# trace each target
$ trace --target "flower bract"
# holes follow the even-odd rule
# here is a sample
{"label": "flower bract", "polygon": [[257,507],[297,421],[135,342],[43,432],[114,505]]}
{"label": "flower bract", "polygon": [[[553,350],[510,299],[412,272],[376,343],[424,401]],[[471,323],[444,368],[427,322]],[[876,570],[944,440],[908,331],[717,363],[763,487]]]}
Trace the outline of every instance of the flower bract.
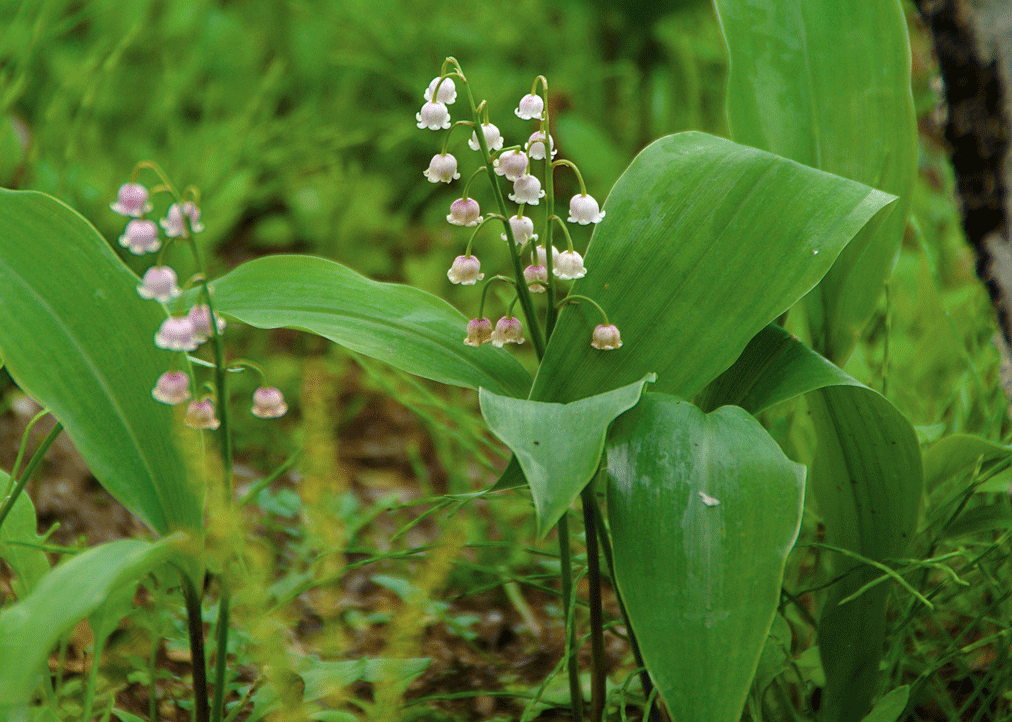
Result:
{"label": "flower bract", "polygon": [[450,114],[445,104],[440,102],[433,102],[429,101],[424,104],[421,109],[416,115],[417,127],[422,129],[439,130],[450,129]]}
{"label": "flower bract", "polygon": [[491,341],[492,339],[493,328],[490,320],[486,318],[474,318],[467,325],[467,335],[463,342],[467,345],[477,347]]}
{"label": "flower bract", "polygon": [[446,217],[448,222],[455,225],[475,227],[484,219],[480,215],[480,208],[478,202],[471,198],[459,198],[451,203],[450,214]]}
{"label": "flower bract", "polygon": [[145,273],[141,283],[137,287],[138,294],[143,298],[149,300],[156,300],[164,303],[180,295],[180,290],[177,284],[177,275],[171,267],[165,266],[151,266]]}
{"label": "flower bract", "polygon": [[480,272],[480,261],[474,256],[469,256],[461,255],[456,257],[447,273],[449,279],[453,284],[469,285],[473,285],[484,278],[484,274]]}
{"label": "flower bract", "polygon": [[579,223],[580,225],[595,224],[602,220],[606,214],[604,211],[600,211],[598,203],[592,196],[584,194],[575,194],[570,201],[570,214],[567,220],[571,223]]}
{"label": "flower bract", "polygon": [[158,251],[161,246],[157,225],[152,221],[145,219],[135,219],[128,222],[123,234],[119,238],[119,244],[135,255],[140,255]]}
{"label": "flower bract", "polygon": [[190,399],[190,380],[186,374],[179,372],[166,372],[160,376],[152,393],[152,397],[163,404],[172,405],[178,405]]}
{"label": "flower bract", "polygon": [[274,387],[259,387],[254,391],[253,398],[252,414],[260,418],[280,418],[286,414],[288,407],[281,391]]}
{"label": "flower bract", "polygon": [[435,183],[442,182],[449,183],[453,180],[461,178],[457,169],[457,162],[454,156],[450,154],[436,154],[431,160],[428,168],[423,174],[430,182]]}
{"label": "flower bract", "polygon": [[568,250],[560,252],[554,264],[553,272],[559,278],[563,280],[574,280],[584,277],[586,273],[582,256],[578,252]]}
{"label": "flower bract", "polygon": [[148,201],[149,195],[148,190],[144,185],[137,183],[125,183],[119,188],[116,202],[110,204],[110,208],[119,215],[138,218],[152,209],[152,204]]}
{"label": "flower bract", "polygon": [[593,331],[591,345],[595,348],[603,350],[611,350],[616,349],[622,346],[619,330],[615,325],[597,325]]}
{"label": "flower bract", "polygon": [[522,336],[522,323],[515,317],[502,317],[497,321],[495,329],[492,333],[491,341],[495,347],[502,347],[508,343],[514,343],[521,344],[525,342]]}

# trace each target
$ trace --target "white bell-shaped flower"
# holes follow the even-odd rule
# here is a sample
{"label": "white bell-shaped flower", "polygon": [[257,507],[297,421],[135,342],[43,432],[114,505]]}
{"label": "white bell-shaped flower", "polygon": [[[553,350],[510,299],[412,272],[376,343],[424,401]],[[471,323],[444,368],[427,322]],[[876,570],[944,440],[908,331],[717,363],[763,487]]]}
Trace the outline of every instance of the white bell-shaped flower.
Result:
{"label": "white bell-shaped flower", "polygon": [[553,271],[556,276],[562,280],[574,280],[584,277],[586,273],[582,256],[578,252],[568,250],[560,252],[553,265]]}
{"label": "white bell-shaped flower", "polygon": [[[490,152],[501,150],[503,146],[504,142],[499,129],[493,124],[484,122],[481,126],[488,148]],[[476,132],[473,132],[471,138],[468,142],[469,147],[475,151],[480,151],[480,144]]]}
{"label": "white bell-shaped flower", "polygon": [[619,330],[615,325],[603,325],[599,324],[594,329],[591,343],[592,347],[603,350],[611,350],[616,349],[622,346]]}
{"label": "white bell-shaped flower", "polygon": [[438,76],[430,82],[424,94],[425,101],[433,101],[433,95],[438,85],[438,94],[434,101],[447,105],[454,104],[456,97],[456,91],[453,79],[448,77],[443,79],[441,84]]}
{"label": "white bell-shaped flower", "polygon": [[152,209],[152,204],[148,201],[149,193],[146,187],[138,183],[125,183],[119,188],[116,202],[110,204],[110,208],[117,214],[130,217],[140,217]]}
{"label": "white bell-shaped flower", "polygon": [[166,372],[160,376],[152,393],[152,397],[161,403],[169,405],[178,405],[190,399],[190,380],[186,374],[178,372]]}
{"label": "white bell-shaped flower", "polygon": [[571,223],[579,223],[580,225],[595,224],[602,220],[606,214],[604,211],[600,211],[598,203],[592,196],[584,194],[578,194],[573,196],[570,202],[570,214],[567,220]]}
{"label": "white bell-shaped flower", "polygon": [[523,274],[526,282],[531,293],[542,293],[546,291],[545,285],[548,281],[547,267],[540,265],[529,265],[524,269]]}
{"label": "white bell-shaped flower", "polygon": [[461,255],[456,257],[447,273],[448,278],[453,284],[468,285],[473,285],[484,278],[484,274],[480,272],[480,261],[474,256],[469,256]]}
{"label": "white bell-shaped flower", "polygon": [[149,300],[155,300],[164,303],[180,295],[180,290],[177,284],[178,282],[177,275],[171,267],[165,266],[151,266],[145,273],[141,283],[137,287],[138,294],[143,298]]}
{"label": "white bell-shaped flower", "polygon": [[204,429],[211,430],[215,430],[219,428],[221,422],[217,419],[214,404],[209,397],[199,401],[193,401],[189,404],[183,423],[192,428],[200,430]]}
{"label": "white bell-shaped flower", "polygon": [[467,345],[477,347],[489,342],[492,340],[493,328],[491,322],[488,318],[474,318],[467,325],[467,335],[463,342]]}
{"label": "white bell-shaped flower", "polygon": [[524,344],[524,339],[522,336],[522,323],[515,317],[503,317],[498,320],[494,331],[492,332],[491,341],[493,345],[500,348],[509,343]]}
{"label": "white bell-shaped flower", "polygon": [[[515,242],[517,246],[522,246],[529,241],[537,241],[538,235],[534,233],[534,224],[532,219],[526,216],[522,217],[514,215],[509,220]],[[507,236],[504,232],[501,236],[502,240],[508,240]]]}
{"label": "white bell-shaped flower", "polygon": [[450,154],[436,154],[431,160],[428,169],[422,173],[430,182],[435,183],[442,182],[449,183],[461,177],[457,169],[457,162],[454,156]]}
{"label": "white bell-shaped flower", "polygon": [[540,96],[529,94],[523,96],[514,112],[520,118],[524,120],[543,120],[544,102]]}
{"label": "white bell-shaped flower", "polygon": [[[542,131],[535,131],[529,138],[524,147],[531,159],[540,160],[544,160],[546,156],[545,149],[545,133]],[[551,149],[551,157],[554,158],[558,152],[554,147],[554,139],[549,135],[548,142]]]}
{"label": "white bell-shaped flower", "polygon": [[509,180],[514,182],[526,174],[529,162],[526,154],[518,150],[512,150],[504,153],[493,161],[493,167],[494,171],[497,175],[504,176]]}
{"label": "white bell-shaped flower", "polygon": [[474,227],[483,220],[478,202],[471,198],[459,198],[451,203],[450,214],[446,217],[448,222],[455,225]]}
{"label": "white bell-shaped flower", "polygon": [[199,344],[194,334],[193,322],[187,317],[168,317],[160,326],[155,335],[155,344],[160,348],[172,351],[194,351]]}
{"label": "white bell-shaped flower", "polygon": [[445,104],[440,102],[433,102],[429,101],[424,104],[421,109],[416,115],[417,127],[421,129],[440,130],[450,129],[450,114]]}
{"label": "white bell-shaped flower", "polygon": [[152,221],[145,219],[135,219],[128,222],[123,234],[119,238],[120,245],[129,250],[132,254],[137,255],[156,252],[160,249],[161,243],[157,225]]}
{"label": "white bell-shaped flower", "polygon": [[538,205],[540,198],[545,197],[545,191],[541,188],[541,184],[537,177],[527,174],[514,181],[514,192],[509,195],[509,199],[519,204]]}
{"label": "white bell-shaped flower", "polygon": [[251,409],[251,413],[260,418],[280,418],[286,414],[288,407],[281,391],[274,387],[259,387],[254,391],[253,398],[253,405]]}

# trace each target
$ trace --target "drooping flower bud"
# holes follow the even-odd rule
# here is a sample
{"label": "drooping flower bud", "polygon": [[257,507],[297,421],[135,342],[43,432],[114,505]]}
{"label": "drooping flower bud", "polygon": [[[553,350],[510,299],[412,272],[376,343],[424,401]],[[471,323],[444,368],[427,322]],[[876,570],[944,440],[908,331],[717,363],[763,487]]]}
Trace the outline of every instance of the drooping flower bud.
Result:
{"label": "drooping flower bud", "polygon": [[163,303],[181,294],[177,284],[177,275],[171,267],[165,266],[153,266],[148,268],[143,277],[142,283],[137,286],[137,292],[143,298],[149,300],[156,300]]}
{"label": "drooping flower bud", "polygon": [[473,285],[484,278],[484,274],[480,272],[480,261],[474,256],[469,256],[461,255],[456,257],[447,273],[449,279],[453,284],[469,285]]}
{"label": "drooping flower bud", "polygon": [[477,347],[492,340],[493,327],[490,320],[486,318],[474,318],[467,325],[467,335],[463,342],[467,345]]}
{"label": "drooping flower bud", "polygon": [[547,267],[540,265],[529,265],[523,270],[524,277],[531,293],[541,293],[546,291],[546,287],[543,284],[548,282]]}
{"label": "drooping flower bud", "polygon": [[[181,206],[177,203],[172,204],[167,211],[166,217],[159,221],[167,237],[171,238],[180,237],[187,237],[190,229],[195,233],[201,232],[204,228],[200,221],[201,211],[193,202],[187,201]],[[186,225],[189,221],[189,229]]]}
{"label": "drooping flower bud", "polygon": [[169,317],[161,325],[155,336],[155,344],[160,348],[172,351],[194,351],[199,345],[194,333],[194,327],[192,321],[187,317]]}
{"label": "drooping flower bud", "polygon": [[274,387],[258,387],[253,394],[253,405],[251,411],[252,414],[260,418],[279,418],[285,415],[288,409],[281,391]]}
{"label": "drooping flower bud", "polygon": [[[502,149],[504,142],[499,129],[494,124],[488,123],[482,123],[481,128],[485,137],[486,143],[490,152]],[[472,132],[472,137],[468,142],[469,147],[475,151],[480,151],[480,144],[476,132]]]}
{"label": "drooping flower bud", "polygon": [[[530,136],[528,141],[524,146],[531,159],[540,160],[544,160],[546,156],[545,149],[545,133],[542,131],[536,131]],[[552,159],[556,156],[558,151],[554,147],[554,139],[549,135],[548,139],[551,150]]]}
{"label": "drooping flower bud", "polygon": [[543,120],[544,100],[539,96],[531,94],[526,94],[519,102],[518,106],[514,111],[517,116],[524,120],[530,120],[534,119]]}
{"label": "drooping flower bud", "polygon": [[432,80],[424,93],[424,99],[427,101],[433,101],[433,94],[438,86],[438,94],[435,101],[446,105],[453,104],[456,98],[455,82],[449,77],[442,79],[442,83],[440,83],[441,78],[438,76]]}
{"label": "drooping flower bud", "polygon": [[442,182],[449,183],[453,180],[461,178],[457,169],[457,162],[454,155],[448,154],[437,154],[431,159],[429,167],[423,174],[430,182],[435,183]]}
{"label": "drooping flower bud", "polygon": [[528,166],[528,158],[526,154],[518,150],[512,150],[502,154],[493,161],[493,165],[494,171],[497,175],[504,176],[509,180],[514,182],[526,174]]}
{"label": "drooping flower bud", "polygon": [[570,202],[570,214],[567,220],[571,223],[579,223],[580,225],[595,224],[604,218],[606,212],[600,211],[598,203],[592,196],[584,194],[578,194],[573,196]]}
{"label": "drooping flower bud", "polygon": [[495,329],[492,333],[491,340],[494,346],[501,347],[508,343],[517,343],[518,345],[524,343],[524,339],[522,336],[522,323],[515,317],[502,317],[497,322]]}
{"label": "drooping flower bud", "polygon": [[117,214],[125,216],[139,218],[152,209],[152,204],[148,201],[149,195],[146,187],[138,183],[125,183],[119,188],[116,202],[110,204],[110,208]]}
{"label": "drooping flower bud", "polygon": [[[522,217],[515,215],[509,218],[509,221],[516,245],[522,246],[529,241],[537,241],[538,235],[534,233],[534,224],[532,219],[526,216]],[[501,236],[502,240],[507,240],[507,236],[504,232]]]}
{"label": "drooping flower bud", "polygon": [[421,129],[442,130],[450,128],[450,114],[445,104],[440,102],[433,102],[429,101],[424,104],[421,109],[416,115],[417,127]]}
{"label": "drooping flower bud", "polygon": [[451,224],[471,227],[475,226],[483,220],[478,202],[471,198],[459,198],[451,203],[450,213],[446,218]]}
{"label": "drooping flower bud", "polygon": [[559,253],[558,257],[553,265],[553,271],[556,276],[563,280],[574,280],[584,277],[586,273],[582,256],[578,252],[568,250]]}
{"label": "drooping flower bud", "polygon": [[540,198],[545,197],[545,191],[541,189],[541,184],[538,177],[528,174],[522,176],[514,182],[514,192],[508,195],[509,199],[517,203],[522,203],[530,205],[538,205]]}
{"label": "drooping flower bud", "polygon": [[154,399],[164,404],[171,405],[178,405],[188,400],[191,396],[189,378],[186,374],[178,372],[166,372],[160,376],[152,393]]}
{"label": "drooping flower bud", "polygon": [[[204,304],[197,304],[192,307],[188,313],[187,317],[193,327],[193,335],[198,344],[206,342],[213,334],[210,323],[210,311],[208,305]],[[217,327],[219,335],[226,327],[226,322],[215,312]]]}
{"label": "drooping flower bud", "polygon": [[121,246],[128,249],[135,256],[158,251],[161,246],[157,225],[152,221],[145,219],[134,219],[129,222],[119,240]]}
{"label": "drooping flower bud", "polygon": [[591,345],[595,348],[603,350],[611,350],[616,349],[622,346],[619,330],[615,325],[602,325],[598,324],[595,328],[592,335]]}
{"label": "drooping flower bud", "polygon": [[184,419],[184,423],[191,428],[198,429],[202,429],[215,430],[219,428],[220,422],[216,416],[214,403],[208,398],[198,401],[192,401],[189,405]]}

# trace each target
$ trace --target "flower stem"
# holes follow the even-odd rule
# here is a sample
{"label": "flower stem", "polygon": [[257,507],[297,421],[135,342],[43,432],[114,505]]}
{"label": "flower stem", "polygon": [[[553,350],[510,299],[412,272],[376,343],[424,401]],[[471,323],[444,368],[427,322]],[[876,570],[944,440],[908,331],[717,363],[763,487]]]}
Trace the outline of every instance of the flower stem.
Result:
{"label": "flower stem", "polygon": [[[567,663],[571,701],[574,722],[582,722],[583,716],[583,698],[579,678],[577,651],[575,647],[575,629],[567,622],[565,632],[565,652]],[[562,588],[563,606],[567,621],[573,604],[572,573],[570,543],[567,517],[565,513],[558,522],[557,529],[560,552],[560,565]]]}
{"label": "flower stem", "polygon": [[604,654],[603,631],[603,612],[599,555],[595,518],[596,499],[593,479],[581,494],[584,520],[588,569],[592,664],[591,683],[591,722],[602,722],[605,702],[606,672]]}
{"label": "flower stem", "polygon": [[204,636],[200,596],[187,574],[180,570],[182,588],[187,610],[189,639],[191,652],[194,695],[194,722],[209,722],[208,695],[206,672],[206,661],[204,649]]}
{"label": "flower stem", "polygon": [[40,444],[27,464],[10,493],[4,501],[3,507],[0,511],[0,527],[13,507],[18,497],[24,489],[44,455],[62,431],[64,427],[58,421],[53,428]]}
{"label": "flower stem", "polygon": [[225,581],[224,573],[221,578],[221,587],[218,616],[216,631],[216,659],[213,702],[212,707],[212,722],[221,722],[224,711],[224,699],[226,683],[227,659],[227,650],[229,631],[230,593]]}

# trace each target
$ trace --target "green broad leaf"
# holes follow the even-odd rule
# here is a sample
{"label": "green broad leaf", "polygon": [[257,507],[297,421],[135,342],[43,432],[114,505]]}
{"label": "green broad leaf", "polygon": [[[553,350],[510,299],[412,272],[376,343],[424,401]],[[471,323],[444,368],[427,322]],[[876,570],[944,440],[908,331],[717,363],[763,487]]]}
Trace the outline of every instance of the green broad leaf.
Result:
{"label": "green broad leaf", "polygon": [[903,685],[892,690],[881,698],[875,705],[870,713],[864,718],[862,722],[897,722],[906,707],[909,697],[909,685]]}
{"label": "green broad leaf", "polygon": [[89,222],[64,204],[42,193],[0,190],[0,213],[6,228],[0,239],[0,353],[14,382],[58,418],[97,479],[121,503],[160,535],[179,529],[194,530],[202,527],[203,492],[188,480],[186,466],[175,441],[178,434],[193,433],[181,428],[173,409],[152,400],[151,391],[160,375],[170,367],[172,355],[155,347],[152,338],[166,315],[158,303],[143,300],[136,294],[137,279]]}
{"label": "green broad leaf", "polygon": [[140,540],[121,540],[90,549],[57,566],[41,579],[30,595],[0,612],[0,718],[30,701],[48,656],[56,642],[79,621],[95,612],[120,588],[144,576],[154,568],[170,561],[184,558],[185,535],[179,533],[156,542]]}
{"label": "green broad leaf", "polygon": [[591,480],[598,469],[608,427],[617,417],[637,404],[647,382],[653,382],[657,377],[648,375],[633,384],[569,404],[547,403],[499,396],[483,388],[479,390],[479,402],[483,416],[491,431],[511,449],[529,484],[536,512],[538,536],[543,537],[558,521]]}
{"label": "green broad leaf", "polygon": [[[726,403],[738,403],[752,413],[805,393],[819,443],[808,479],[827,528],[826,542],[877,561],[903,557],[916,528],[922,490],[923,471],[919,447],[912,425],[885,397],[864,386],[779,327],[771,324],[753,339],[734,365],[699,395],[704,410]],[[834,585],[822,612],[819,644],[827,681],[824,712],[832,720],[859,720],[866,714],[877,691],[878,668],[886,631],[884,610],[889,586],[880,584],[841,607],[838,603],[878,576],[879,571],[866,566],[851,573]],[[841,555],[835,560],[837,575],[853,569],[858,563]]]}
{"label": "green broad leaf", "polygon": [[688,399],[732,364],[756,333],[814,288],[852,237],[894,201],[892,196],[764,152],[701,133],[691,132],[664,137],[641,152],[614,186],[606,202],[606,218],[596,227],[586,254],[587,277],[573,283],[573,292],[596,300],[620,330],[624,346],[606,352],[589,346],[592,332],[601,315],[590,304],[567,304],[562,310],[530,397],[541,401],[570,402],[634,382],[650,372],[658,373],[657,390]]}
{"label": "green broad leaf", "polygon": [[690,403],[665,394],[646,393],[637,406],[614,422],[607,441],[608,511],[614,544],[615,576],[646,665],[673,717],[681,722],[738,722],[777,610],[785,561],[799,533],[804,496],[805,468],[789,460],[759,423],[743,409],[727,406],[706,415]]}
{"label": "green broad leaf", "polygon": [[[29,496],[21,492],[0,529],[0,558],[9,565],[14,574],[12,587],[17,598],[22,599],[31,591],[50,568],[48,558],[40,547],[42,540],[37,533],[37,519],[35,509]],[[0,489],[6,489],[10,476],[4,472],[0,470]]]}
{"label": "green broad leaf", "polygon": [[954,434],[941,439],[925,451],[923,459],[925,492],[930,493],[944,482],[962,473],[970,471],[979,463],[983,464],[996,461],[1007,461],[1012,455],[1012,447],[999,444],[969,434]]}
{"label": "green broad leaf", "polygon": [[972,534],[982,534],[997,531],[1006,531],[1012,528],[1012,509],[1004,505],[989,505],[972,508],[964,511],[944,529],[942,534],[943,538],[950,539]]}
{"label": "green broad leaf", "polygon": [[258,328],[294,328],[317,334],[356,352],[384,362],[409,373],[451,385],[473,388],[484,387],[503,395],[527,398],[531,383],[529,373],[506,351],[488,344],[475,348],[463,344],[468,319],[441,298],[409,286],[373,281],[337,263],[321,258],[293,255],[263,257],[243,264],[213,283],[216,310]]}
{"label": "green broad leaf", "polygon": [[871,226],[859,232],[805,304],[815,349],[842,366],[871,314],[896,261],[905,228],[917,166],[917,132],[910,82],[910,52],[904,11],[898,0],[849,5],[845,23],[841,21],[839,4],[831,0],[808,0],[804,2],[716,0],[715,5],[730,59],[725,108],[732,139],[883,190],[900,198],[895,208],[879,227]]}

